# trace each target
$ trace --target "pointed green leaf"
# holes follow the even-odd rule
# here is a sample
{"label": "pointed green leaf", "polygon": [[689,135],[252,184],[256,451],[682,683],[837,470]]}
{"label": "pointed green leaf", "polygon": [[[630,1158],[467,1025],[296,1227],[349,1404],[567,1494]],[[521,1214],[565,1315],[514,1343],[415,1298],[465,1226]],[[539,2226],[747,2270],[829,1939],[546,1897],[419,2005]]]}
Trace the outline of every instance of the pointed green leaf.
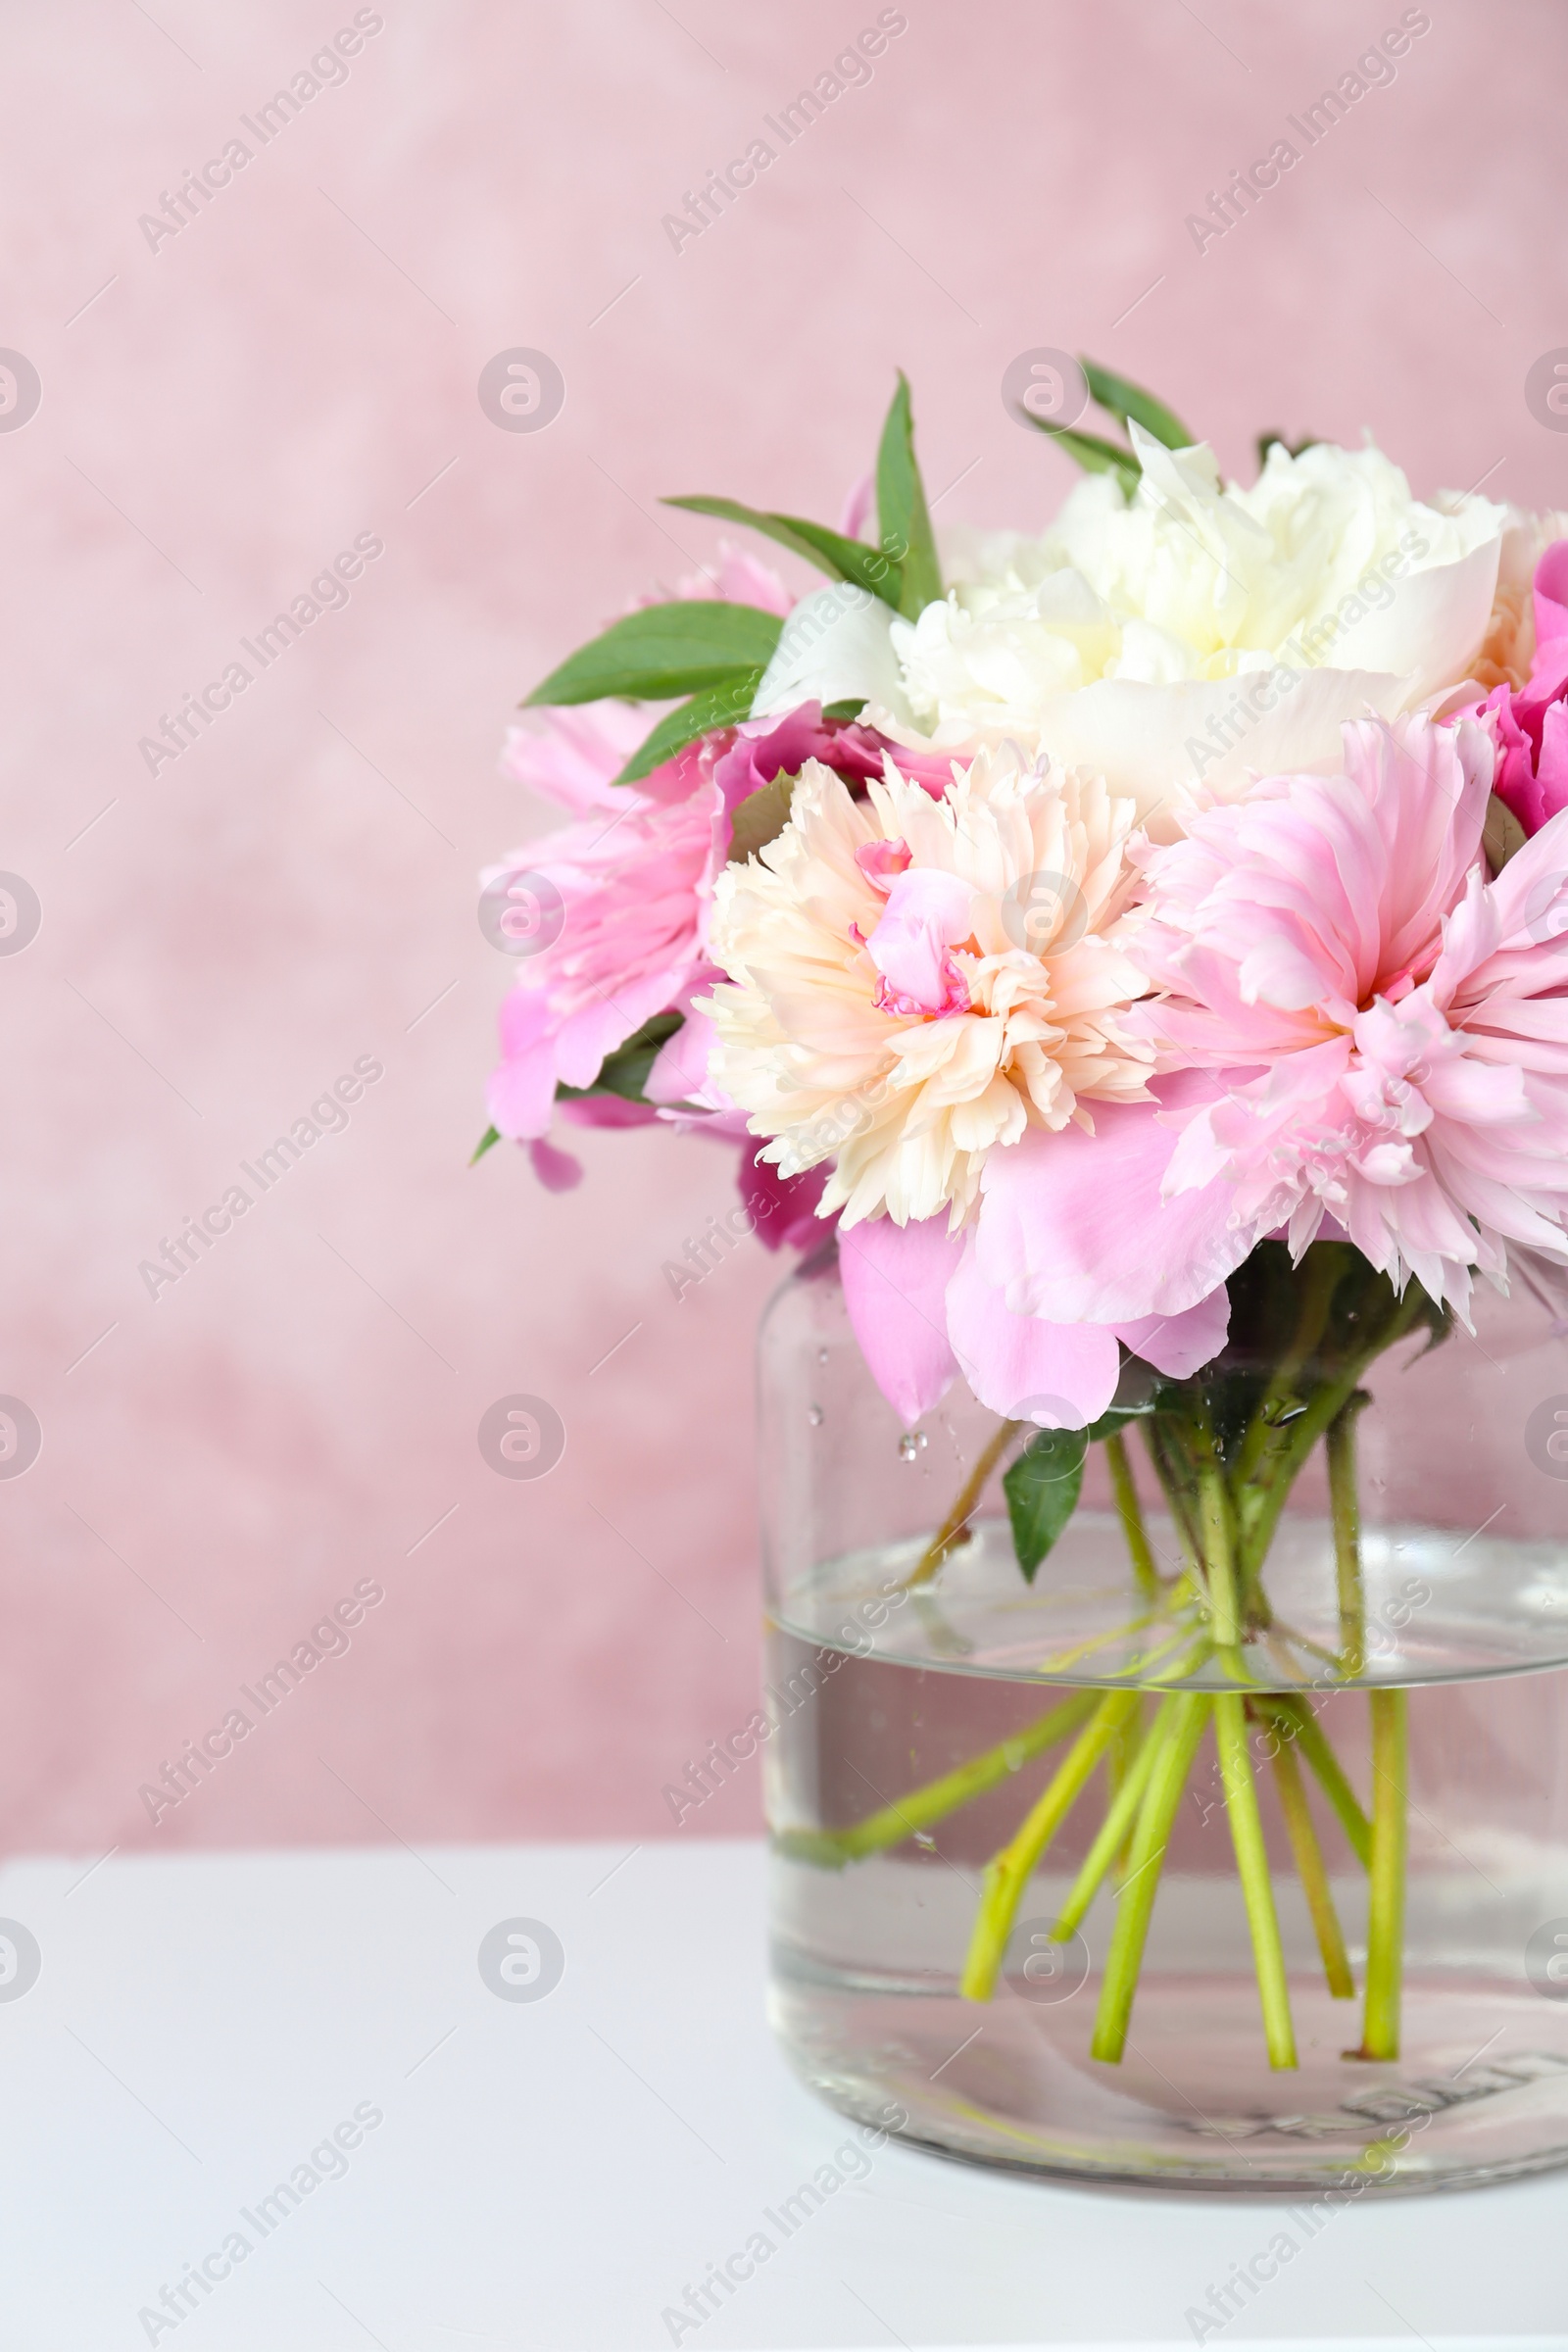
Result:
{"label": "pointed green leaf", "polygon": [[1065,428],[1054,428],[1031,416],[1030,421],[1064,449],[1065,453],[1088,472],[1115,472],[1129,500],[1135,492],[1141,477],[1141,468],[1134,452],[1100,436]]}
{"label": "pointed green leaf", "polygon": [[475,1164],[485,1153],[502,1140],[498,1129],[492,1124],[485,1132],[470,1157],[469,1166]]}
{"label": "pointed green leaf", "polygon": [[578,1100],[594,1096],[613,1095],[634,1102],[645,1100],[643,1091],[654,1062],[662,1047],[683,1026],[683,1016],[673,1011],[655,1015],[606,1058],[593,1085],[580,1089],[558,1083],[556,1091],[557,1101]]}
{"label": "pointed green leaf", "polygon": [[1088,1440],[1087,1431],[1037,1429],[1003,1480],[1016,1556],[1025,1580],[1031,1583],[1039,1565],[1071,1519],[1081,1490]]}
{"label": "pointed green leaf", "polygon": [[651,773],[688,744],[712,729],[732,725],[748,716],[763,672],[759,668],[737,671],[720,684],[708,689],[664,715],[612,780],[617,784],[630,784]]}
{"label": "pointed green leaf", "polygon": [[844,580],[864,588],[899,611],[902,588],[902,565],[890,556],[817,523],[780,514],[755,510],[731,499],[704,496],[667,497],[660,502],[753,528],[823,570],[829,578]]}
{"label": "pointed green leaf", "polygon": [[612,697],[663,701],[721,684],[742,669],[764,669],[773,653],[782,627],[781,617],[752,606],[712,598],[660,603],[624,616],[559,666],[526,698],[524,707],[573,705]]}
{"label": "pointed green leaf", "polygon": [[903,564],[898,610],[906,617],[914,617],[929,604],[940,601],[944,593],[932,527],[914,449],[910,397],[906,379],[900,370],[897,389],[887,416],[878,453],[876,487],[881,547]]}
{"label": "pointed green leaf", "polygon": [[1125,428],[1130,417],[1167,448],[1178,449],[1193,446],[1197,437],[1157,399],[1143,388],[1080,356],[1080,362],[1093,399]]}

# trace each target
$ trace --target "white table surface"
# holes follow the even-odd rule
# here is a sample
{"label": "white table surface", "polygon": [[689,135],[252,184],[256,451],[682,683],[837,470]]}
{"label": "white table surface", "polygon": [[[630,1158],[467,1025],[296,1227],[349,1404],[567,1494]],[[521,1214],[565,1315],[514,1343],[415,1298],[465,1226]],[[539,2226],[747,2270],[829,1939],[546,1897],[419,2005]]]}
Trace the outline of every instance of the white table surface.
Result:
{"label": "white table surface", "polygon": [[[749,2237],[851,2131],[794,2081],[773,2048],[761,2015],[761,1850],[749,1842],[345,1850],[183,1858],[17,1861],[0,1873],[0,1913],[36,1936],[42,1969],[24,1996],[0,2000],[0,2344],[6,2352],[116,2352],[152,2342],[183,2352],[644,2352],[672,2342],[662,2311]],[[1036,2186],[889,2145],[680,2344],[700,2352],[956,2346],[1192,2345],[1186,2313],[1279,2228],[1279,2208],[1251,2201]],[[1210,2344],[1462,2345],[1568,2349],[1568,2174],[1494,2189],[1347,2208]],[[545,1921],[565,1949],[564,1977],[543,2000],[502,2000],[481,1981],[476,1954],[486,1930],[515,1916]],[[363,2104],[384,2120],[265,2236],[243,2218]],[[176,2324],[155,2333],[137,2315],[238,2229],[252,2251]]]}

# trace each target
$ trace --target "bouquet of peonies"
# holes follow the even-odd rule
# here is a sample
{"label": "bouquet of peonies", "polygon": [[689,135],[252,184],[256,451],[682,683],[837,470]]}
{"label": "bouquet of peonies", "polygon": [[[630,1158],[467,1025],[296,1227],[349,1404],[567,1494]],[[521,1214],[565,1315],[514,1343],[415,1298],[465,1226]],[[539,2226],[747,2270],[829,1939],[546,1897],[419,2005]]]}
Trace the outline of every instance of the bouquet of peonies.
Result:
{"label": "bouquet of peonies", "polygon": [[[1372,1690],[1375,1796],[1364,1814],[1296,1688],[1365,1665],[1353,1439],[1367,1366],[1402,1338],[1434,1346],[1468,1312],[1474,1276],[1563,1297],[1568,1239],[1568,514],[1525,515],[1470,494],[1420,502],[1379,450],[1264,441],[1256,482],[1240,488],[1157,399],[1085,362],[1088,388],[1118,433],[1053,432],[1086,472],[1046,533],[933,534],[902,377],[869,479],[835,528],[708,496],[669,502],[757,531],[821,569],[830,584],[797,601],[749,554],[615,621],[527,698],[549,715],[512,734],[509,772],[569,808],[575,821],[483,877],[492,934],[517,957],[483,1143],[519,1142],[552,1188],[578,1180],[551,1126],[665,1120],[740,1142],[747,1194],[764,1239],[802,1244],[836,1223],[848,1312],[872,1376],[908,1427],[960,1376],[999,1420],[995,1440],[911,1581],[937,1577],[1001,1462],[1019,1568],[1030,1579],[1074,1511],[1089,1445],[1104,1446],[1152,1645],[1140,1691],[1164,1689],[1130,1740],[1125,1687],[1074,1713],[1062,1769],[988,1873],[963,1990],[989,1998],[1023,1887],[1068,1804],[1114,1746],[1114,1795],[1061,1932],[1128,1852],[1094,2053],[1120,2057],[1164,1845],[1200,1740],[1213,1727],[1252,1936],[1270,2059],[1293,2065],[1294,2039],[1253,1779],[1252,1731],[1273,1728],[1286,1818],[1332,1989],[1352,1986],[1295,1755],[1312,1770],[1371,1876],[1363,2056],[1397,2054],[1404,1821],[1404,1692]],[[1329,1657],[1275,1617],[1263,1572],[1292,1481],[1321,1444],[1332,1496],[1341,1647]],[[1138,1432],[1183,1548],[1179,1574],[1160,1573],[1143,1520],[1126,1436]],[[823,1833],[801,1855],[843,1864]]]}

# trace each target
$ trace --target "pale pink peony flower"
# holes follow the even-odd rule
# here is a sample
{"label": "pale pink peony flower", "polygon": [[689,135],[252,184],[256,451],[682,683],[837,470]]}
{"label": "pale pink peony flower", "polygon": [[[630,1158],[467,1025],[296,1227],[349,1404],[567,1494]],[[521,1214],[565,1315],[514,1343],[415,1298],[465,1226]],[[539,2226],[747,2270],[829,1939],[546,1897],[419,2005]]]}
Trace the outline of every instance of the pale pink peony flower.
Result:
{"label": "pale pink peony flower", "polygon": [[1411,719],[1346,727],[1343,775],[1267,779],[1246,804],[1194,818],[1189,840],[1143,856],[1151,906],[1134,954],[1165,995],[1141,1016],[1171,1076],[1157,1083],[1161,1104],[1109,1114],[1093,1148],[996,1153],[987,1168],[976,1262],[1012,1307],[1062,1320],[1183,1311],[1213,1291],[1264,1236],[1283,1229],[1298,1255],[1329,1217],[1398,1286],[1413,1273],[1433,1297],[1467,1312],[1473,1269],[1502,1279],[1510,1242],[1568,1258],[1568,815],[1553,818],[1489,886],[1480,847],[1494,761],[1482,728]]}
{"label": "pale pink peony flower", "polygon": [[1099,782],[1026,766],[1011,749],[980,756],[939,800],[893,768],[858,801],[821,764],[804,770],[785,830],[744,866],[731,867],[716,884],[711,950],[736,985],[718,988],[708,1005],[720,1039],[710,1064],[713,1082],[751,1114],[752,1133],[772,1139],[765,1155],[789,1175],[834,1157],[823,1212],[843,1207],[846,1228],[885,1212],[900,1224],[949,1211],[956,1227],[973,1201],[985,1154],[1036,1128],[1090,1122],[1089,1104],[1141,1097],[1151,1051],[1128,1036],[1123,1015],[1147,985],[1122,944],[1121,906],[1131,879],[1122,857],[1133,809]]}

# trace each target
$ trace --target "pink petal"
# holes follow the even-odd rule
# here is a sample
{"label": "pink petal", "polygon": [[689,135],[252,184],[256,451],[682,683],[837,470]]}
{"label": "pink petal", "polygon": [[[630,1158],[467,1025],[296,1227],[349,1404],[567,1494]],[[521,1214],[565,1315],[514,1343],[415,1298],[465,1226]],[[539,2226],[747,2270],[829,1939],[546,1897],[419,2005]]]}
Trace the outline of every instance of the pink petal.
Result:
{"label": "pink petal", "polygon": [[582,1163],[571,1154],[560,1150],[545,1139],[536,1138],[527,1147],[535,1175],[546,1190],[557,1194],[574,1189],[581,1181],[584,1173]]}
{"label": "pink petal", "polygon": [[949,1333],[960,1369],[980,1403],[999,1413],[1054,1428],[1084,1429],[1108,1407],[1119,1379],[1120,1355],[1113,1332],[1102,1326],[1052,1322],[1008,1310],[1003,1291],[985,1282],[972,1242],[946,1290]]}
{"label": "pink petal", "polygon": [[962,1236],[949,1236],[946,1216],[899,1225],[886,1216],[867,1221],[839,1236],[841,1269],[849,1320],[875,1382],[907,1428],[940,1401],[958,1369],[948,1340],[945,1292],[962,1251]]}
{"label": "pink petal", "polygon": [[1095,1135],[1070,1126],[1055,1135],[1033,1129],[1016,1144],[992,1151],[984,1168],[977,1244],[978,1270],[1014,1304],[1054,1321],[1107,1324],[1184,1313],[1203,1302],[1247,1255],[1254,1236],[1231,1225],[1233,1189],[1220,1179],[1166,1200],[1160,1188],[1181,1130],[1170,1114],[1190,1114],[1225,1097],[1224,1074],[1187,1071],[1152,1082],[1155,1101],[1138,1104],[1094,1104]]}
{"label": "pink petal", "polygon": [[1116,1337],[1136,1355],[1169,1378],[1185,1380],[1218,1355],[1229,1334],[1230,1299],[1223,1284],[1197,1305],[1180,1315],[1148,1317],[1115,1326]]}
{"label": "pink petal", "polygon": [[892,993],[904,1004],[934,1014],[946,1008],[951,999],[948,949],[968,936],[972,925],[970,887],[956,873],[928,867],[901,872],[891,879],[885,909],[866,941],[868,954]]}

